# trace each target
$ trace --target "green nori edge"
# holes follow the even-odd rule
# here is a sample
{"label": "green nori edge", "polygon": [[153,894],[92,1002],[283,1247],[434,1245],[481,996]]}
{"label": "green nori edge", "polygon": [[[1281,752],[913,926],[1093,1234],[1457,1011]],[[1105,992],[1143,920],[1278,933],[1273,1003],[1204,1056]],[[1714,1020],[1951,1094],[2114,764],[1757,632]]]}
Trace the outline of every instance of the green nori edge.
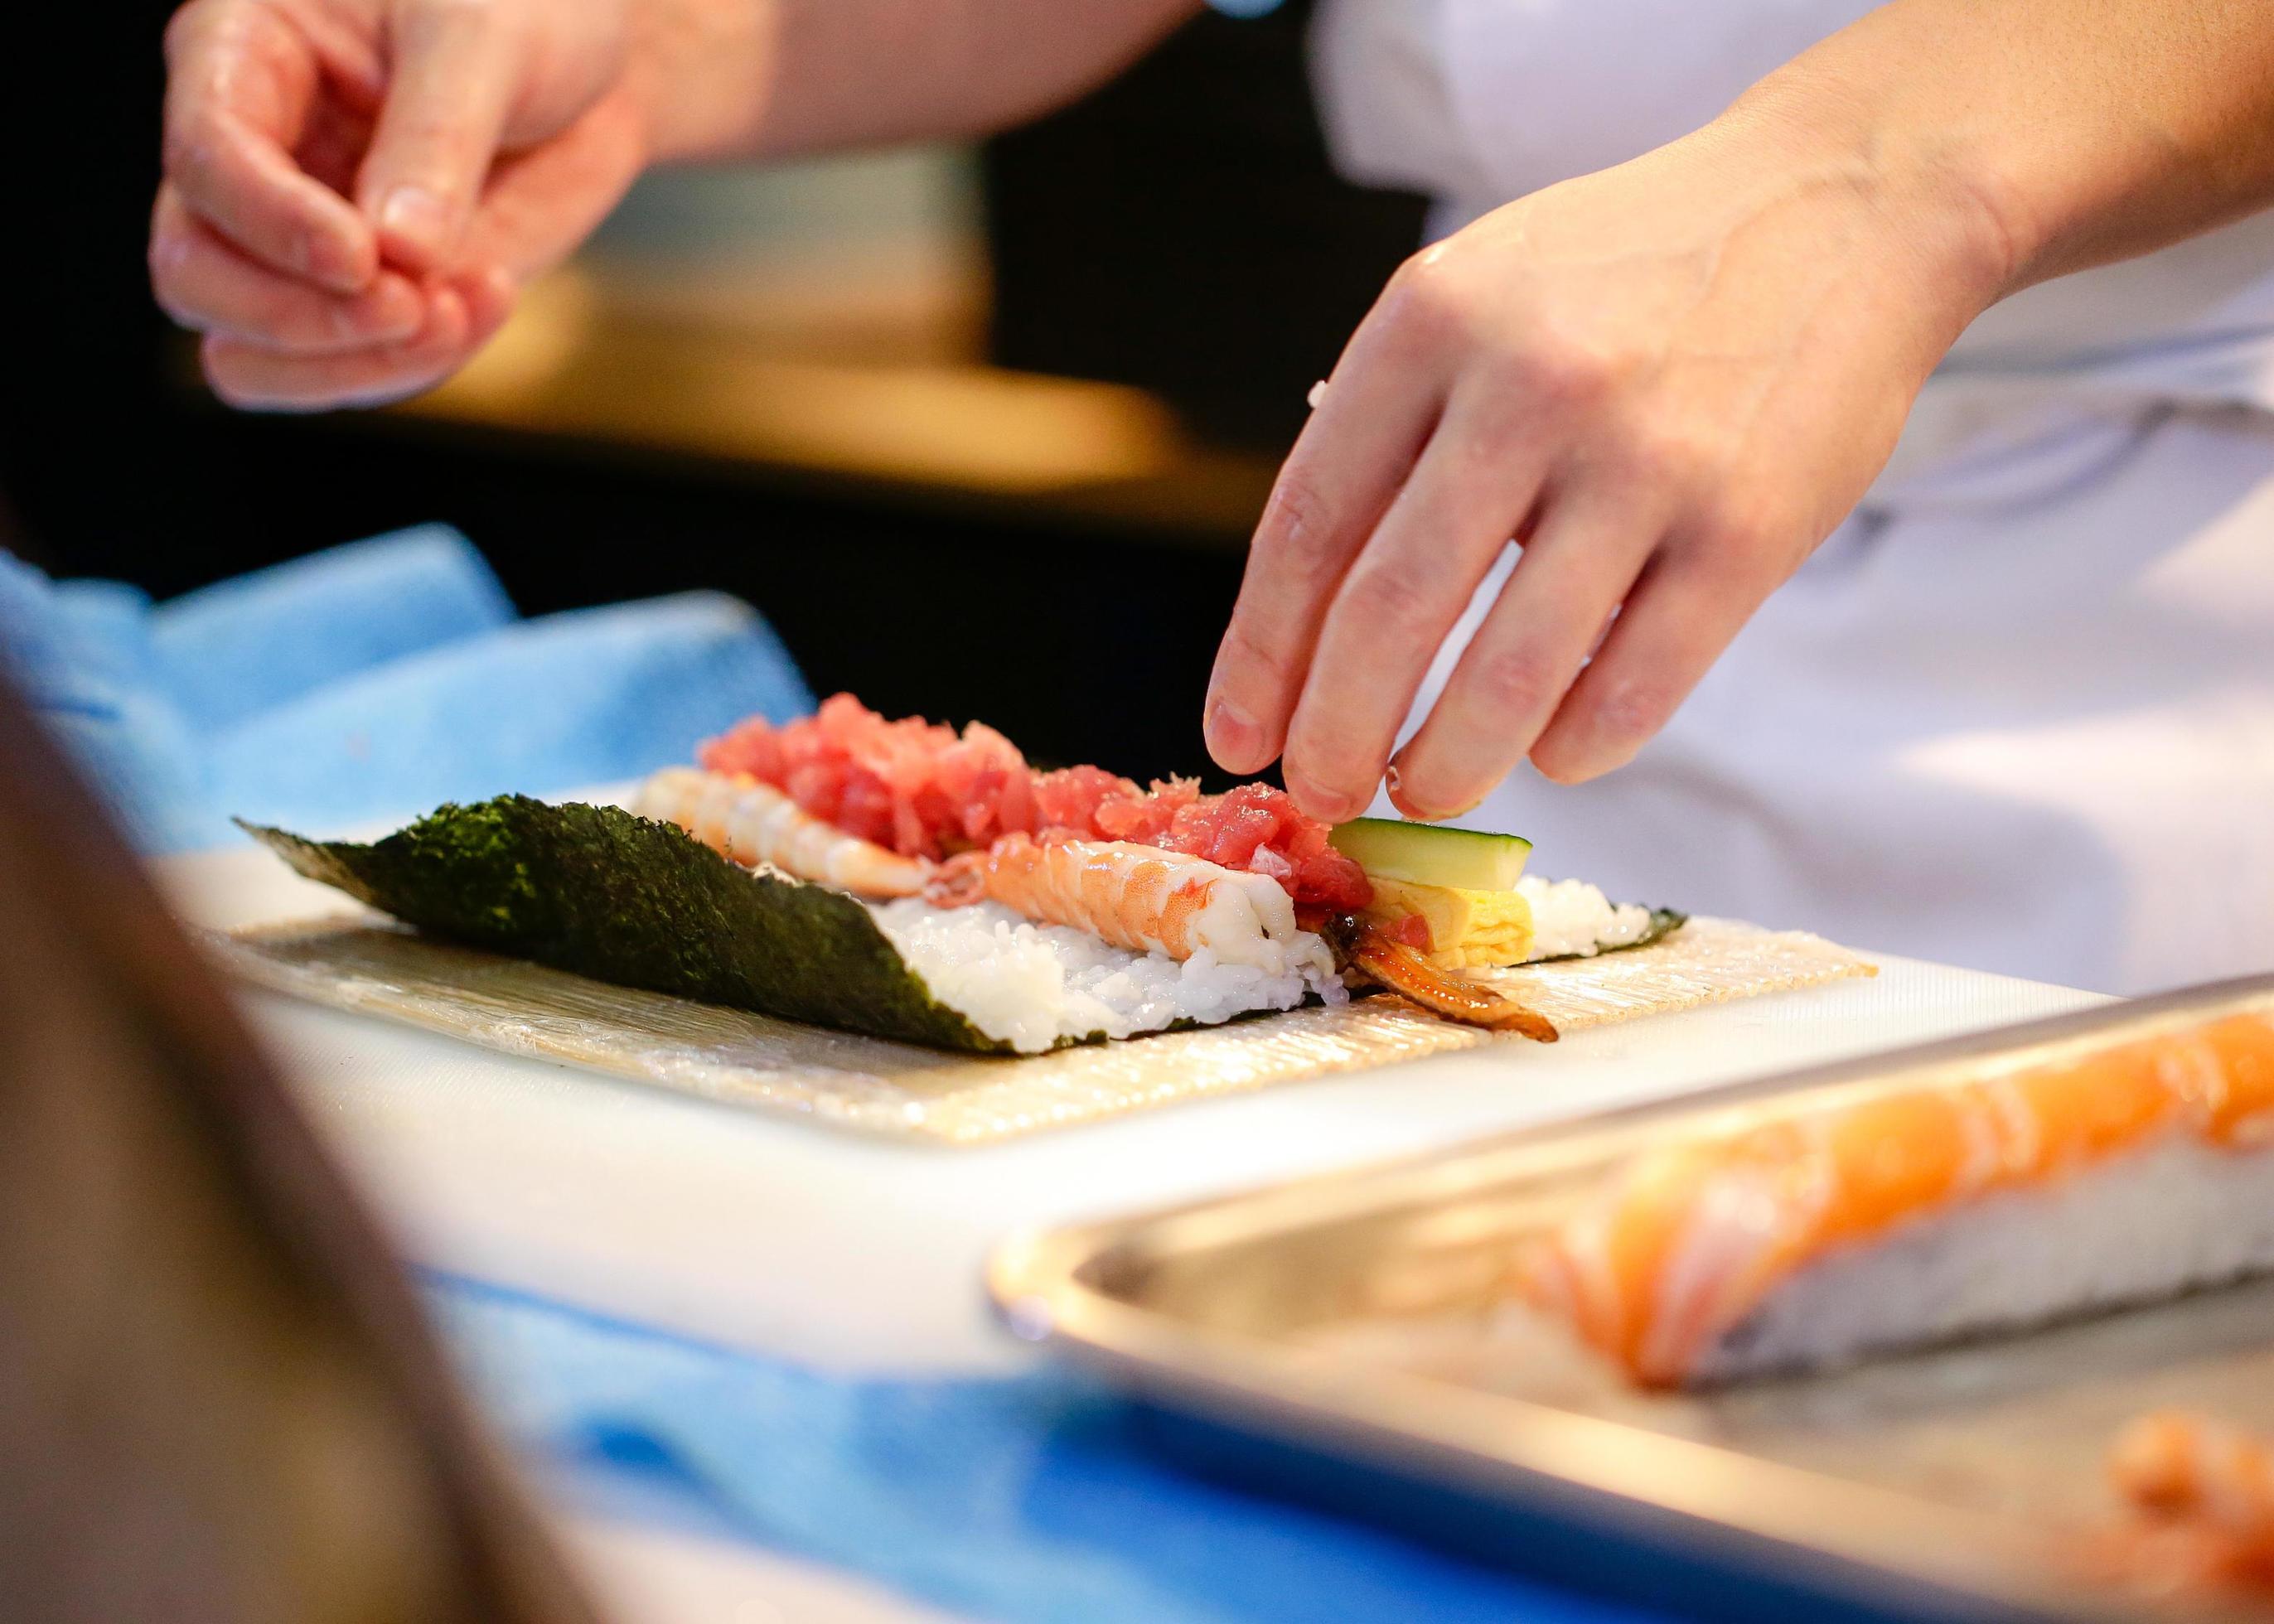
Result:
{"label": "green nori edge", "polygon": [[823,886],[742,868],[674,827],[610,807],[505,795],[471,806],[449,804],[373,844],[312,841],[281,830],[237,822],[300,874],[335,887],[431,935],[614,983],[937,1049],[973,1053],[1014,1053],[933,996],[859,900]]}
{"label": "green nori edge", "polygon": [[1527,965],[1559,963],[1597,959],[1614,953],[1635,951],[1658,943],[1687,922],[1689,915],[1673,909],[1655,908],[1651,911],[1650,924],[1642,936],[1633,942],[1601,949],[1593,953],[1575,953],[1550,956],[1525,961]]}

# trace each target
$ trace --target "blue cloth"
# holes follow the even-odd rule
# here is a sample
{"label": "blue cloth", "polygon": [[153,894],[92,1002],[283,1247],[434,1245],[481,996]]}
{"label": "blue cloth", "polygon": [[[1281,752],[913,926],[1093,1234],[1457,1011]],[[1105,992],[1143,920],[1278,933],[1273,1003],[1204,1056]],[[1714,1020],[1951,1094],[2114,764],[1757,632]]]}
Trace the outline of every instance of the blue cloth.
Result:
{"label": "blue cloth", "polygon": [[209,732],[244,723],[278,701],[400,659],[496,630],[518,618],[502,586],[463,536],[447,525],[430,525],[346,545],[172,598],[152,621],[149,635],[160,672],[175,702],[193,726]]}
{"label": "blue cloth", "polygon": [[779,719],[810,709],[813,699],[778,639],[756,612],[731,598],[704,592],[522,620],[481,556],[455,530],[432,525],[337,548],[155,605],[133,589],[109,583],[56,582],[0,553],[0,658],[147,851],[181,850],[230,839],[230,815],[312,830],[514,790],[539,794],[636,776],[689,756],[696,741],[755,711]]}
{"label": "blue cloth", "polygon": [[1178,1473],[1133,1438],[1126,1407],[1088,1380],[1059,1372],[1012,1379],[848,1380],[698,1343],[465,1281],[439,1280],[433,1292],[445,1329],[492,1411],[523,1447],[571,1466],[604,1507],[636,1504],[645,1514],[862,1575],[932,1605],[1009,1624],[1268,1624],[1281,1620],[1433,1620],[1434,1624],[1636,1624],[1656,1616],[1532,1584],[1320,1513],[1245,1494]]}
{"label": "blue cloth", "polygon": [[211,836],[211,823],[204,809],[204,771],[198,739],[164,688],[147,635],[149,600],[132,589],[102,583],[52,583],[41,574],[0,551],[0,656],[31,705],[103,793],[139,845],[159,851],[204,843]]}

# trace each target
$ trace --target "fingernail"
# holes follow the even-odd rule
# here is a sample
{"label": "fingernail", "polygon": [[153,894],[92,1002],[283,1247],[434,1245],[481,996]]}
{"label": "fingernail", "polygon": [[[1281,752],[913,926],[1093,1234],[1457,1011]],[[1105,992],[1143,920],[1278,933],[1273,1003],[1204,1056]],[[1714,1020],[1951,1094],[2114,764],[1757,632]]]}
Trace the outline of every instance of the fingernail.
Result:
{"label": "fingernail", "polygon": [[370,337],[381,342],[397,342],[413,337],[423,325],[425,316],[425,304],[415,288],[405,281],[390,276],[381,281],[365,297],[364,313]]}
{"label": "fingernail", "polygon": [[1385,784],[1388,793],[1401,812],[1410,819],[1424,822],[1437,822],[1462,816],[1480,804],[1481,798],[1448,808],[1439,808],[1423,802],[1407,794],[1400,766],[1393,762],[1386,771]]}
{"label": "fingernail", "polygon": [[1285,774],[1288,790],[1304,811],[1322,822],[1341,823],[1354,816],[1359,808],[1345,797],[1323,790],[1298,773]]}
{"label": "fingernail", "polygon": [[1211,705],[1203,730],[1211,752],[1219,763],[1232,771],[1249,771],[1261,764],[1256,759],[1261,745],[1261,730],[1253,717],[1231,702],[1219,699]]}
{"label": "fingernail", "polygon": [[467,308],[469,319],[476,329],[486,333],[495,329],[510,313],[517,293],[508,274],[501,267],[494,267],[456,278],[451,285],[457,289]]}
{"label": "fingernail", "polygon": [[479,270],[465,280],[469,288],[477,290],[481,297],[490,303],[510,303],[518,292],[518,287],[513,274],[501,266],[491,265]]}
{"label": "fingernail", "polygon": [[329,229],[310,229],[301,237],[298,255],[307,277],[343,293],[352,294],[362,291],[368,282],[371,267],[358,252],[356,247]]}
{"label": "fingernail", "polygon": [[422,341],[430,341],[445,347],[454,346],[463,342],[469,327],[469,314],[463,296],[453,289],[444,285],[431,293],[429,319],[420,335]]}
{"label": "fingernail", "polygon": [[450,228],[448,209],[437,196],[423,188],[408,185],[396,187],[385,197],[378,215],[378,226],[390,237],[431,256],[439,256],[447,246]]}

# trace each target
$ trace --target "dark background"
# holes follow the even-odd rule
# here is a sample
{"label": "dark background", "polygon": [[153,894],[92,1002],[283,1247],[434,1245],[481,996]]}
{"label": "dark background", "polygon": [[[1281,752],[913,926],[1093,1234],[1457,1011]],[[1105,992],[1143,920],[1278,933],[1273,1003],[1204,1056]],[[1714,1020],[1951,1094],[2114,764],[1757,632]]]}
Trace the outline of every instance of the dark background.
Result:
{"label": "dark background", "polygon": [[[969,506],[629,449],[618,453],[366,414],[264,418],[222,411],[189,381],[184,348],[151,304],[142,267],[147,211],[156,177],[164,5],[93,5],[49,15],[68,38],[30,52],[19,34],[0,68],[11,160],[4,293],[13,327],[0,395],[0,481],[10,545],[55,574],[113,575],[163,596],[333,543],[431,518],[454,523],[482,546],[525,613],[707,586],[747,598],[772,618],[819,692],[850,687],[884,710],[993,720],[1041,759],[1096,759],[1141,775],[1201,769],[1198,704],[1241,564],[1235,538],[1209,546],[1143,525]],[[983,165],[996,285],[990,357],[1009,366],[1139,384],[1157,392],[1209,443],[1276,455],[1299,428],[1305,396],[1421,228],[1419,199],[1344,186],[1329,175],[1302,71],[1302,7],[1254,23],[1202,17],[1123,80],[1074,109],[990,144]]]}

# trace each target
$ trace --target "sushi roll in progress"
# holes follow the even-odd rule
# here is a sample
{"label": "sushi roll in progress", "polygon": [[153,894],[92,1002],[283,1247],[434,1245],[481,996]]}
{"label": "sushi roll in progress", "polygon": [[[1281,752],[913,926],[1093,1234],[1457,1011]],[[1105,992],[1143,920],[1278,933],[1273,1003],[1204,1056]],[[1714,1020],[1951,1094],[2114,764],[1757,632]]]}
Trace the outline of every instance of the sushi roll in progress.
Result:
{"label": "sushi roll in progress", "polygon": [[1737,1132],[1671,1145],[1639,1157],[1603,1196],[1527,1248],[1517,1265],[1520,1289],[1645,1385],[1670,1386],[1832,1365],[1857,1357],[2147,1301],[2274,1269],[2274,1020],[2248,1014],[2028,1070],[1880,1094]]}
{"label": "sushi roll in progress", "polygon": [[[1113,947],[1200,968],[1251,971],[1339,1002],[1346,984],[1376,984],[1448,1019],[1550,1041],[1554,1026],[1498,989],[1466,984],[1460,972],[1522,964],[1541,949],[1533,898],[1557,903],[1546,941],[1553,954],[1589,953],[1649,940],[1680,923],[1678,915],[1610,906],[1590,886],[1519,886],[1529,843],[1511,836],[1362,817],[1333,828],[1300,812],[1284,790],[1256,782],[1204,795],[1194,779],[1167,778],[1145,786],[1093,765],[1037,771],[1004,734],[975,722],[960,732],[917,718],[887,718],[840,693],[810,716],[779,724],[753,717],[698,748],[699,769],[670,769],[649,781],[636,809],[671,822],[738,861],[770,865],[873,900],[922,898],[941,911],[986,901],[1040,926],[1081,931]],[[915,915],[903,906],[892,918],[908,926]]]}

